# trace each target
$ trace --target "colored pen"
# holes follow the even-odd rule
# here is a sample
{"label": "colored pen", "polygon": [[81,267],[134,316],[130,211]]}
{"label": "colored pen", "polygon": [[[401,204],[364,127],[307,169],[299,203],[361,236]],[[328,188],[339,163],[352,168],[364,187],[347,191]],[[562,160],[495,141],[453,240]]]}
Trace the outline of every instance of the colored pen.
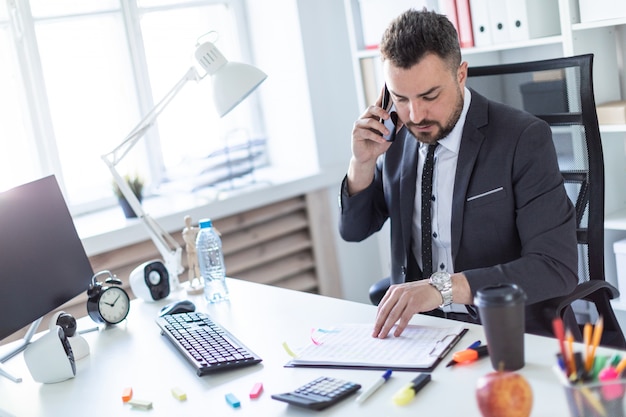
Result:
{"label": "colored pen", "polygon": [[603,331],[603,319],[601,315],[597,320],[595,325],[593,329],[590,352],[589,356],[586,359],[585,368],[590,370],[593,366],[593,362],[595,357],[596,351],[601,339]]}
{"label": "colored pen", "polygon": [[362,403],[381,387],[384,383],[388,381],[392,373],[392,369],[388,369],[377,381],[362,393],[356,398],[356,403]]}
{"label": "colored pen", "polygon": [[487,345],[467,349],[462,351],[454,352],[452,360],[445,366],[448,367],[452,366],[456,364],[463,363],[472,362],[484,357],[488,356],[489,353]]}
{"label": "colored pen", "polygon": [[432,379],[430,374],[423,373],[418,375],[415,379],[413,379],[409,385],[404,387],[393,396],[392,401],[397,405],[404,405],[408,404],[423,387]]}
{"label": "colored pen", "polygon": [[558,340],[562,358],[564,365],[566,369],[566,376],[569,377],[571,370],[569,366],[567,353],[565,345],[565,337],[564,324],[561,318],[557,317],[558,318],[554,318],[552,323],[555,336]]}
{"label": "colored pen", "polygon": [[473,349],[479,347],[481,345],[481,341],[479,340],[478,340],[474,342],[466,349]]}
{"label": "colored pen", "polygon": [[[479,340],[477,340],[467,347],[466,350],[469,349],[473,349],[478,347],[481,345],[481,341]],[[453,365],[457,362],[453,359],[445,366],[448,367]]]}

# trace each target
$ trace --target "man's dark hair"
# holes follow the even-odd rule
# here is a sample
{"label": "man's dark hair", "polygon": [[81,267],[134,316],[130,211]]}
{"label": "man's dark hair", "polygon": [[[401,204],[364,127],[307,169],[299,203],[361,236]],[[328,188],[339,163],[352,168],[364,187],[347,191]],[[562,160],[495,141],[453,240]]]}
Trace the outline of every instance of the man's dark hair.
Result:
{"label": "man's dark hair", "polygon": [[408,69],[420,61],[425,55],[432,53],[449,63],[451,70],[456,70],[461,62],[461,55],[457,31],[448,18],[433,11],[409,9],[392,21],[383,34],[380,49],[383,60],[388,60],[396,67]]}

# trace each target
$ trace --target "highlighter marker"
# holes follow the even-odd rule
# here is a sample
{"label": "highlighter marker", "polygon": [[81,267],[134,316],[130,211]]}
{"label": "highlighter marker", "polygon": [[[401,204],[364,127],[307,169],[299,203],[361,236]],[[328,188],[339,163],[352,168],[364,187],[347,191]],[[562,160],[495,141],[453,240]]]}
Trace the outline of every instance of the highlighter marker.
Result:
{"label": "highlighter marker", "polygon": [[403,388],[394,395],[392,399],[394,404],[402,406],[407,404],[412,401],[415,396],[427,383],[431,381],[431,374],[422,373],[417,376],[411,383]]}
{"label": "highlighter marker", "polygon": [[482,346],[471,348],[462,351],[454,352],[452,360],[445,366],[448,367],[461,363],[467,363],[475,361],[489,355],[488,348],[485,344],[484,346]]}

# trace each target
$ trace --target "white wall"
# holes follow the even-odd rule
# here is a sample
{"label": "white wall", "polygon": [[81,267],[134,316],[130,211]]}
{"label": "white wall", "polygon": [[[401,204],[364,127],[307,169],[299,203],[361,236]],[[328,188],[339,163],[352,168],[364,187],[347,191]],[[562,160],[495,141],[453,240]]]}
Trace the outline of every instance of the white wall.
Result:
{"label": "white wall", "polygon": [[312,122],[312,111],[307,80],[297,7],[294,0],[270,0],[256,1],[252,0],[247,2],[249,28],[252,44],[255,65],[267,72],[268,78],[258,92],[263,107],[266,132],[271,139],[269,143],[269,154],[272,165],[279,169],[289,171],[296,170],[303,172],[315,171],[318,166],[318,157],[315,139],[315,129]]}
{"label": "white wall", "polygon": [[[269,75],[261,93],[270,136],[279,146],[271,151],[273,162],[286,167],[294,163],[294,169],[315,161],[322,171],[345,172],[350,158],[350,136],[353,123],[362,110],[358,104],[343,0],[252,0],[248,2],[250,29],[253,40],[255,63]],[[385,274],[382,266],[378,237],[359,243],[345,243],[337,233],[333,242],[337,249],[344,298],[355,301],[369,302],[367,293],[370,285]],[[329,209],[336,225],[338,217],[337,197],[342,175],[336,177],[336,185],[328,188]]]}

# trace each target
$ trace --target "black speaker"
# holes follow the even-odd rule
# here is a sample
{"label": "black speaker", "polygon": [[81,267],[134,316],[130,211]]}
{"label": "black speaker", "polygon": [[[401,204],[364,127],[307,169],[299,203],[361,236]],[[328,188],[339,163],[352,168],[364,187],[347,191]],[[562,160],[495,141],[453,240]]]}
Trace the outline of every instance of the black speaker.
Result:
{"label": "black speaker", "polygon": [[129,280],[131,288],[134,294],[145,301],[156,301],[167,297],[170,293],[169,274],[163,262],[156,260],[151,260],[140,265],[133,270],[130,275]]}

